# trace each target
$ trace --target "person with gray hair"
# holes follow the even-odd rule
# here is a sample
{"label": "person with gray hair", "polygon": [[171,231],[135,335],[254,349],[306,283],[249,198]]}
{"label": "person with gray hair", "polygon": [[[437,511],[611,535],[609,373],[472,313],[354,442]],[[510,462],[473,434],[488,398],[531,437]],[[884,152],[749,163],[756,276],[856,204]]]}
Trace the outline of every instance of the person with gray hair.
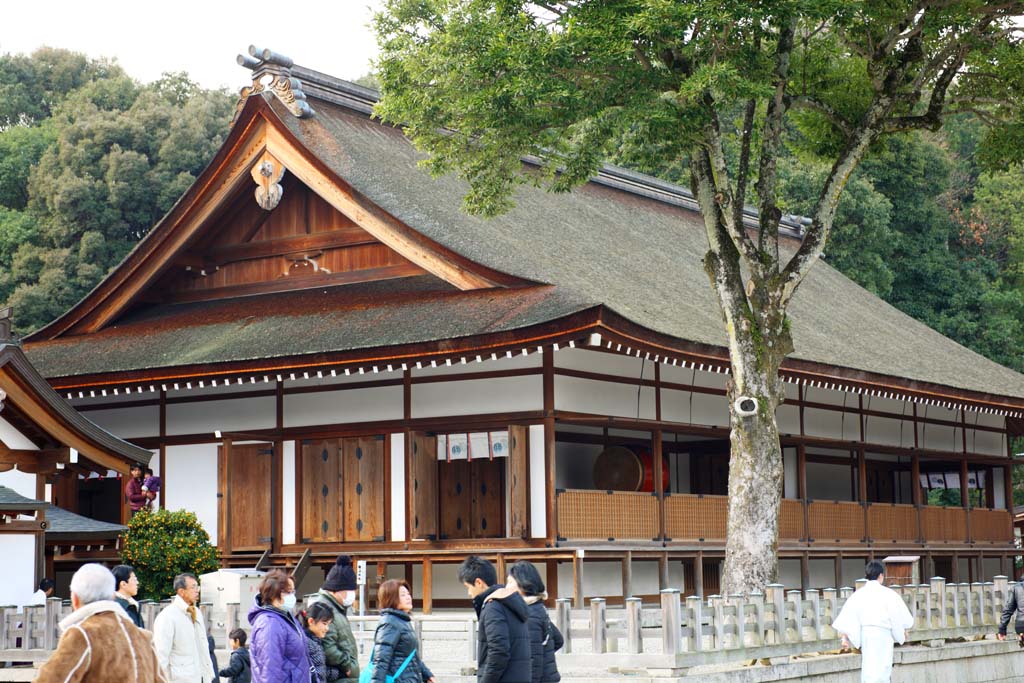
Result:
{"label": "person with gray hair", "polygon": [[107,683],[113,681],[121,683],[165,683],[166,679],[161,671],[150,634],[138,628],[114,599],[114,577],[110,570],[100,564],[85,564],[73,575],[70,586],[73,613],[59,623],[62,635],[57,648],[47,662],[42,665],[35,680],[40,683]]}
{"label": "person with gray hair", "polygon": [[199,598],[199,585],[196,576],[190,573],[182,573],[175,577],[173,584],[175,595],[170,605],[158,614],[153,624],[154,640],[158,659],[168,674],[170,683],[210,683],[216,679],[208,647],[207,632],[203,617],[197,606]]}

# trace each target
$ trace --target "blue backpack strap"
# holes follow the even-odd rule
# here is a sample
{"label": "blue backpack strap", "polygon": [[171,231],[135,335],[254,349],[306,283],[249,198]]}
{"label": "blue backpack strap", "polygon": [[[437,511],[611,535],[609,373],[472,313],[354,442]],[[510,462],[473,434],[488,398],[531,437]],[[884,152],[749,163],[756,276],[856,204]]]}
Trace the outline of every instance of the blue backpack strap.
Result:
{"label": "blue backpack strap", "polygon": [[412,659],[416,655],[417,651],[415,648],[406,658],[402,664],[390,678],[393,680],[397,680],[402,674]]}

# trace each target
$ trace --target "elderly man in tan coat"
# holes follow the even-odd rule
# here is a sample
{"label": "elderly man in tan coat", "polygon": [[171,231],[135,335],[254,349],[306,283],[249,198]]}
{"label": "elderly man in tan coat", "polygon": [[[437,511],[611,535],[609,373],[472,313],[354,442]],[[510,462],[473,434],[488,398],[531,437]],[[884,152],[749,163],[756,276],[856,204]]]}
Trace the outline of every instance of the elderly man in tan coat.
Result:
{"label": "elderly man in tan coat", "polygon": [[197,578],[192,573],[184,573],[175,577],[173,585],[176,595],[168,606],[158,614],[153,624],[154,644],[160,664],[165,669],[171,683],[210,683],[216,679],[209,651],[206,628],[202,614],[198,607],[199,587]]}
{"label": "elderly man in tan coat", "polygon": [[113,599],[115,577],[108,569],[98,564],[85,564],[74,574],[70,585],[72,605],[75,611],[60,622],[62,635],[57,648],[50,658],[40,669],[35,682],[42,683],[162,683],[166,681],[160,669],[150,634],[136,627],[129,617]]}

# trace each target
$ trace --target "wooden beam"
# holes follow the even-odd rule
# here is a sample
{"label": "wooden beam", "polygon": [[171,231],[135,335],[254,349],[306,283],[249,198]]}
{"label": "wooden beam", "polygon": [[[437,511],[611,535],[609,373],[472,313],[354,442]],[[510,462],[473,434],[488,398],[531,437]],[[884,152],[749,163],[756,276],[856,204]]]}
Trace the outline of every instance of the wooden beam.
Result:
{"label": "wooden beam", "polygon": [[356,193],[341,185],[318,165],[314,163],[276,128],[267,127],[267,150],[283,163],[286,168],[314,192],[377,239],[413,263],[460,289],[466,290],[495,287],[498,283],[472,267],[470,263],[444,252]]}
{"label": "wooden beam", "polygon": [[624,554],[621,563],[622,593],[623,598],[627,598],[632,597],[633,593],[632,586],[632,552],[628,550]]}
{"label": "wooden beam", "polygon": [[223,246],[209,249],[204,255],[207,260],[219,265],[237,261],[300,253],[326,249],[344,248],[369,244],[380,243],[373,236],[358,226],[350,226],[326,232]]}

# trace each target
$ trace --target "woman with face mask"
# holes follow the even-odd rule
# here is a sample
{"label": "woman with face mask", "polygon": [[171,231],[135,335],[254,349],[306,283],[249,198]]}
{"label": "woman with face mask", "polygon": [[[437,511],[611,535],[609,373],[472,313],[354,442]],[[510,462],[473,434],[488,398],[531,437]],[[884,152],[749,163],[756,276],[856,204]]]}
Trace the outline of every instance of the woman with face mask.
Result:
{"label": "woman with face mask", "polygon": [[311,675],[310,664],[307,653],[306,637],[301,625],[294,615],[296,600],[294,582],[285,570],[279,568],[270,570],[263,579],[247,618],[252,626],[250,653],[252,672],[252,683],[309,683]]}
{"label": "woman with face mask", "polygon": [[328,630],[322,641],[326,664],[339,670],[345,683],[357,683],[360,674],[357,644],[347,617],[348,610],[355,600],[357,586],[356,577],[351,558],[347,555],[339,555],[318,592],[317,601],[331,608],[332,620]]}

